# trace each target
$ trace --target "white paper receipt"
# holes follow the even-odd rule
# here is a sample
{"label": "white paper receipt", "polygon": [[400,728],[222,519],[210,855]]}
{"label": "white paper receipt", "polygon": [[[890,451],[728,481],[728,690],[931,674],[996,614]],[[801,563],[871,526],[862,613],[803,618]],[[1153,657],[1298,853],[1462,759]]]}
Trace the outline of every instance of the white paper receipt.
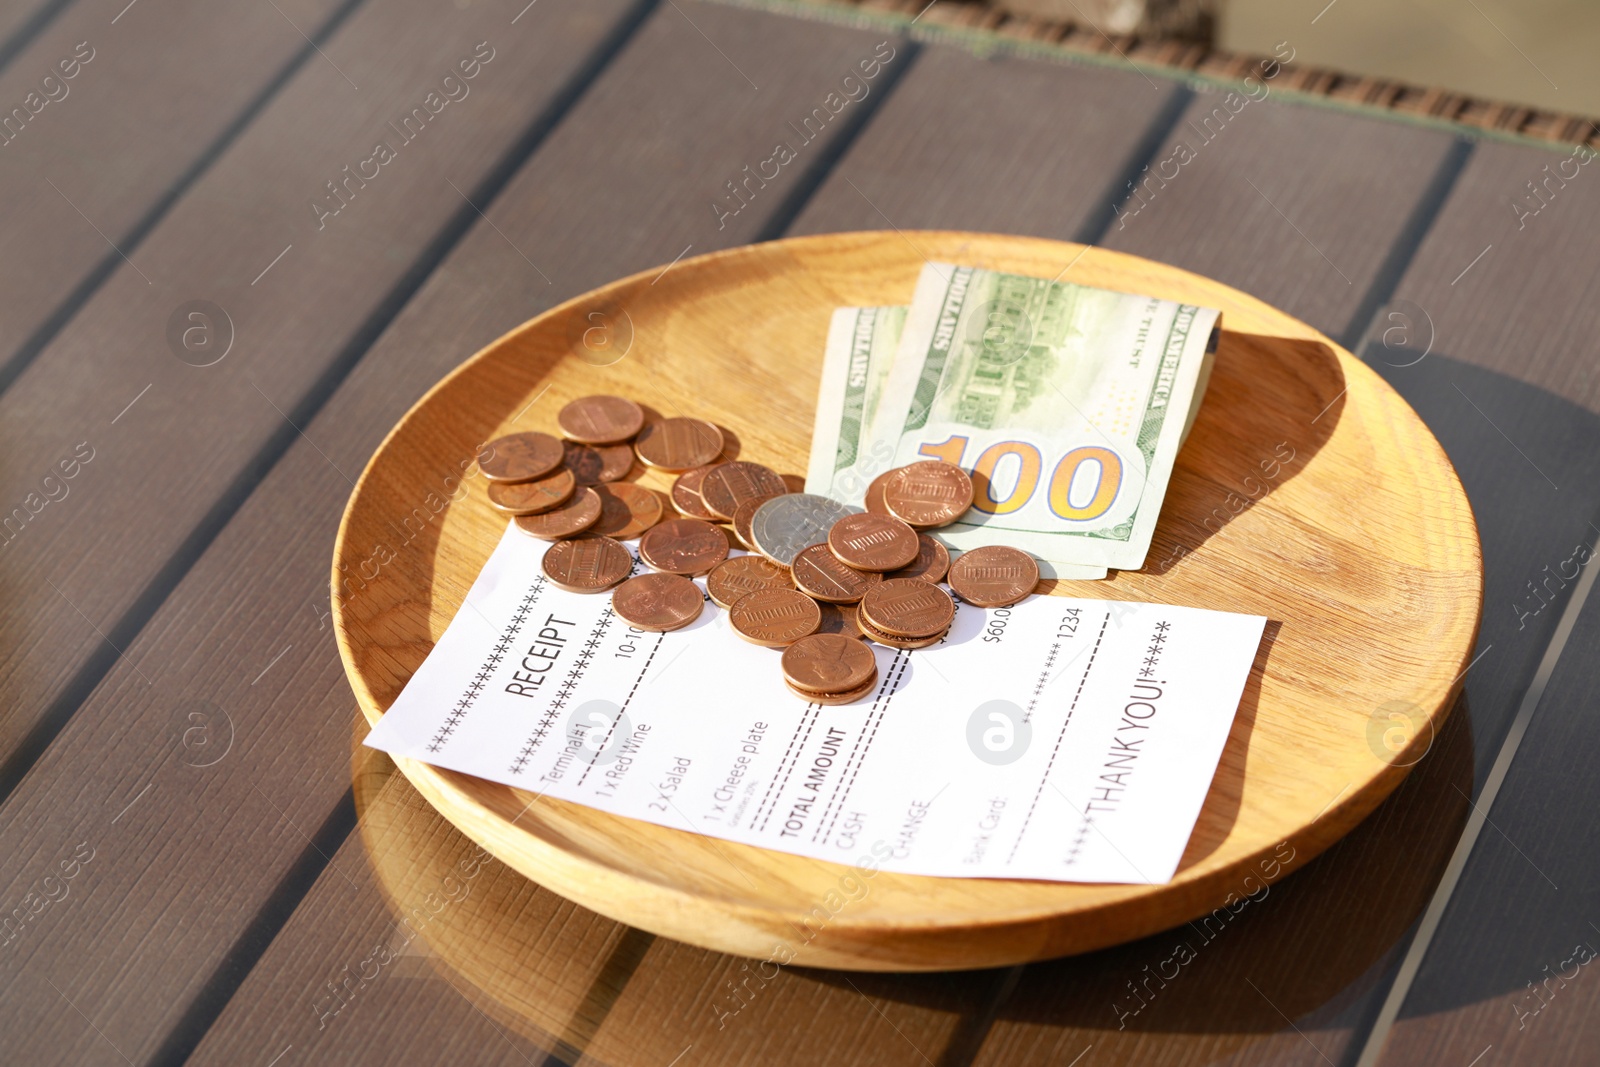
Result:
{"label": "white paper receipt", "polygon": [[634,629],[611,611],[609,595],[568,594],[544,579],[540,566],[545,545],[509,528],[441,639],[365,743],[384,751],[663,826],[847,864],[870,851],[882,869],[924,875],[1160,884],[1172,878],[1210,785],[1262,636],[1265,618],[1181,607],[1035,596],[1010,608],[980,609],[962,603],[945,642],[909,653],[875,645],[880,680],[872,694],[844,707],[809,704],[786,689],[779,668],[780,652],[741,641],[715,604],[685,630],[661,634]]}

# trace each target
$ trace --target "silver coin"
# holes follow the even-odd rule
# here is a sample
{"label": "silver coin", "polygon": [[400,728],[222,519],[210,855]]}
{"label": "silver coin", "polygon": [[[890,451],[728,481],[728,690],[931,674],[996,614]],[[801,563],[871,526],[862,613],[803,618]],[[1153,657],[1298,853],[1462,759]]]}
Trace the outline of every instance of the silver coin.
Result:
{"label": "silver coin", "polygon": [[752,540],[757,551],[785,567],[790,566],[798,553],[810,545],[825,541],[834,523],[847,515],[860,513],[863,509],[817,495],[797,493],[774,497],[757,509],[751,521]]}

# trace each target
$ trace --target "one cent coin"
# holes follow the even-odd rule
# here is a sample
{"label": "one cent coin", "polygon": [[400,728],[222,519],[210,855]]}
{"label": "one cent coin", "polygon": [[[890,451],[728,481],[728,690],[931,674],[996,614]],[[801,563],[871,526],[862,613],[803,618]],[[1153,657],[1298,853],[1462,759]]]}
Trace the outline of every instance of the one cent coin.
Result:
{"label": "one cent coin", "polygon": [[858,607],[858,620],[876,630],[895,637],[910,639],[937,637],[949,629],[955,615],[955,605],[949,594],[937,585],[914,578],[887,579],[866,591]]}
{"label": "one cent coin", "polygon": [[519,516],[514,520],[519,529],[532,536],[546,540],[558,540],[576,535],[594,525],[601,515],[601,501],[594,489],[586,487],[577,491],[568,502],[557,508],[539,514]]}
{"label": "one cent coin", "polygon": [[640,558],[653,569],[674,574],[696,576],[705,574],[727,557],[729,547],[726,536],[718,527],[697,519],[675,519],[653,526],[641,537],[639,547]]}
{"label": "one cent coin", "polygon": [[776,497],[760,505],[750,519],[753,548],[784,566],[790,566],[802,549],[826,540],[828,532],[838,520],[862,509],[840,503],[827,497],[802,493],[792,493]]}
{"label": "one cent coin", "polygon": [[612,592],[612,607],[616,614],[637,628],[657,632],[666,632],[682,628],[697,619],[703,608],[703,597],[698,587],[689,578],[667,573],[647,573],[626,580]]}
{"label": "one cent coin", "polygon": [[624,545],[610,537],[598,536],[585,536],[579,538],[557,542],[546,551],[541,564],[545,575],[559,588],[576,593],[598,593],[611,588],[629,577],[634,560]]}
{"label": "one cent coin", "polygon": [[796,586],[806,594],[824,602],[835,603],[853,603],[859,600],[871,586],[882,581],[882,574],[857,571],[840,562],[833,554],[825,542],[807,548],[795,556],[791,566],[791,574]]}
{"label": "one cent coin", "polygon": [[951,589],[965,601],[979,607],[1002,607],[1017,603],[1032,593],[1039,580],[1040,574],[1037,562],[1028,553],[1008,546],[987,545],[962,553],[950,566],[948,578]]}
{"label": "one cent coin", "polygon": [[699,490],[706,507],[722,521],[731,521],[739,505],[749,500],[787,493],[788,489],[783,480],[776,472],[760,464],[744,461],[733,461],[713,466],[705,476]]}
{"label": "one cent coin", "polygon": [[879,682],[875,673],[867,682],[855,689],[841,692],[808,691],[788,683],[789,690],[803,700],[812,703],[832,706],[850,704],[872,693]]}
{"label": "one cent coin", "polygon": [[626,476],[632,468],[635,459],[631,446],[626,444],[614,445],[590,446],[566,440],[564,444],[564,465],[572,471],[579,485],[594,485],[616,481]]}
{"label": "one cent coin", "polygon": [[895,470],[889,470],[875,477],[866,490],[864,502],[865,508],[869,513],[893,517],[893,513],[888,508],[884,498],[884,489],[889,479],[895,474]]}
{"label": "one cent coin", "polygon": [[601,516],[587,532],[624,540],[638,537],[661,521],[665,509],[660,497],[651,490],[630,482],[597,485],[593,490],[600,498],[602,506]]}
{"label": "one cent coin", "polygon": [[512,515],[531,515],[551,510],[567,502],[574,494],[576,483],[572,473],[565,469],[558,469],[554,473],[532,481],[512,483],[490,482],[487,487],[487,496],[491,505],[501,512]]}
{"label": "one cent coin", "polygon": [[872,681],[877,675],[876,659],[870,648],[858,640],[836,634],[815,634],[800,639],[786,648],[781,660],[781,670],[786,681],[792,686],[810,693],[842,693],[855,690]]}
{"label": "one cent coin", "polygon": [[890,513],[914,527],[925,529],[946,525],[956,520],[970,508],[973,500],[973,485],[967,473],[954,465],[935,460],[911,463],[894,471],[884,484],[884,502]]}
{"label": "one cent coin", "polygon": [[562,464],[561,442],[551,435],[535,432],[522,432],[496,438],[485,445],[483,451],[489,453],[488,459],[479,458],[479,470],[492,482],[512,483],[529,481],[545,476]]}
{"label": "one cent coin", "polygon": [[787,570],[760,555],[743,555],[729,558],[713,567],[706,579],[707,591],[713,602],[724,608],[730,608],[744,595],[767,589],[793,589],[793,583]]}
{"label": "one cent coin", "polygon": [[717,517],[706,506],[700,494],[700,487],[707,474],[712,468],[708,466],[700,466],[684,472],[677,477],[670,492],[672,503],[677,510],[686,516],[707,521],[717,521]]}
{"label": "one cent coin", "polygon": [[724,442],[721,430],[707,421],[693,418],[675,417],[663,419],[645,426],[634,441],[635,452],[646,465],[670,471],[683,471],[710,464],[721,454]]}
{"label": "one cent coin", "polygon": [[858,570],[877,572],[893,571],[911,564],[917,557],[919,549],[918,534],[901,520],[867,513],[861,513],[841,518],[830,530],[827,541],[829,548],[840,561]]}
{"label": "one cent coin", "polygon": [[748,549],[755,550],[751,527],[756,510],[773,496],[766,496],[747,500],[740,504],[733,514],[732,525],[737,539]]}
{"label": "one cent coin", "polygon": [[644,423],[644,413],[636,403],[625,398],[608,395],[593,395],[574,400],[563,407],[557,416],[557,423],[563,435],[572,440],[586,444],[613,444],[626,441],[638,434]]}
{"label": "one cent coin", "polygon": [[858,612],[857,621],[863,635],[875,643],[903,650],[914,650],[929,647],[939,643],[945,638],[943,633],[921,638],[908,638],[887,633],[871,625],[869,621]]}
{"label": "one cent coin", "polygon": [[736,634],[748,641],[766,647],[783,647],[814,633],[820,624],[821,616],[817,603],[808,596],[794,589],[774,588],[752,592],[740,598],[729,610],[729,622]]}
{"label": "one cent coin", "polygon": [[925,533],[918,533],[919,550],[917,558],[910,564],[903,568],[886,574],[885,578],[916,578],[936,584],[944,579],[948,571],[950,563],[949,553],[944,545]]}

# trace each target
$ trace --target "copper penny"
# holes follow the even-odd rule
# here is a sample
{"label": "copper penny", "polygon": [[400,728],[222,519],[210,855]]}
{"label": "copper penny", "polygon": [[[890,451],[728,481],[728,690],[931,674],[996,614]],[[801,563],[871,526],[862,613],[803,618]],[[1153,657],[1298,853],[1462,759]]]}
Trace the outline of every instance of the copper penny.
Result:
{"label": "copper penny", "polygon": [[927,534],[918,533],[919,550],[917,558],[910,564],[905,567],[885,575],[886,579],[901,578],[916,578],[936,584],[944,579],[948,571],[950,563],[949,553],[944,545]]}
{"label": "copper penny", "polygon": [[563,407],[557,416],[557,423],[563,435],[572,440],[586,444],[613,444],[626,441],[638,434],[644,423],[644,411],[635,403],[625,398],[608,395],[593,395],[574,400]]}
{"label": "copper penny", "polygon": [[708,466],[701,466],[682,473],[675,479],[670,495],[674,507],[684,515],[706,521],[716,521],[718,517],[707,508],[699,492],[700,486],[707,474],[712,468]]}
{"label": "copper penny", "polygon": [[630,482],[597,485],[593,490],[601,499],[602,509],[601,516],[588,532],[624,540],[635,538],[656,525],[661,519],[665,509],[660,497],[649,489]]}
{"label": "copper penny", "polygon": [[759,555],[743,555],[729,558],[718,564],[707,575],[706,586],[708,594],[713,602],[724,608],[730,608],[744,595],[767,589],[793,589],[793,583],[786,569]]}
{"label": "copper penny", "polygon": [[590,446],[568,441],[564,443],[564,465],[572,471],[579,485],[594,485],[616,481],[626,476],[634,465],[634,456],[631,446],[626,444],[614,445]]}
{"label": "copper penny", "polygon": [[965,601],[979,607],[1003,607],[1017,603],[1032,593],[1041,577],[1037,563],[1028,553],[1008,546],[987,545],[962,553],[950,566],[948,578],[951,589]]}
{"label": "copper penny", "polygon": [[729,622],[735,633],[752,643],[766,647],[783,647],[814,633],[820,625],[821,615],[817,603],[808,596],[792,588],[774,588],[752,592],[740,598],[729,610]]}
{"label": "copper penny", "polygon": [[936,460],[912,463],[893,472],[884,485],[884,502],[890,513],[914,527],[924,529],[946,525],[961,517],[972,505],[973,489],[970,477],[959,467]]}
{"label": "copper penny", "polygon": [[867,511],[874,514],[893,517],[893,513],[888,508],[884,500],[884,488],[889,480],[897,471],[889,470],[875,477],[868,487],[865,494],[864,505]]}
{"label": "copper penny", "polygon": [[541,564],[543,571],[553,584],[564,590],[579,593],[597,593],[607,590],[626,579],[632,571],[633,557],[619,541],[603,536],[585,536],[555,543],[546,551]]}
{"label": "copper penny", "polygon": [[840,562],[833,554],[826,543],[811,545],[796,555],[791,566],[791,573],[796,586],[805,593],[819,600],[832,603],[853,603],[859,600],[870,586],[882,581],[882,574],[857,571]]}
{"label": "copper penny", "polygon": [[512,515],[531,515],[551,510],[567,502],[574,494],[576,483],[572,473],[565,469],[559,469],[554,473],[533,481],[513,483],[490,482],[487,487],[487,496],[491,505],[501,512]]}
{"label": "copper penny", "polygon": [[731,521],[739,505],[749,500],[787,493],[787,486],[776,472],[760,464],[744,461],[732,461],[712,467],[705,476],[699,490],[706,507],[723,521]]}
{"label": "copper penny", "polygon": [[718,527],[697,519],[675,519],[653,526],[641,537],[639,547],[640,558],[653,569],[674,574],[696,576],[705,574],[727,557],[729,547],[726,536]]}
{"label": "copper penny", "polygon": [[889,634],[871,625],[869,621],[858,613],[857,620],[863,636],[878,644],[904,650],[914,650],[929,647],[940,643],[945,637],[944,633],[918,638],[908,638]]}
{"label": "copper penny", "polygon": [[646,465],[670,471],[683,471],[713,463],[723,450],[723,434],[715,425],[700,419],[673,417],[651,423],[640,431],[634,443],[635,452]]}
{"label": "copper penny", "polygon": [[691,580],[678,575],[656,572],[632,577],[616,587],[612,595],[612,607],[616,614],[637,628],[657,632],[666,632],[682,628],[697,619],[703,608],[703,598],[699,589]]}
{"label": "copper penny", "polygon": [[878,680],[875,675],[857,689],[841,692],[807,691],[791,684],[787,685],[791,692],[805,702],[832,706],[850,704],[871,694],[877,685]]}
{"label": "copper penny", "polygon": [[514,520],[519,529],[532,536],[546,540],[557,540],[573,536],[591,527],[599,519],[601,512],[601,500],[593,488],[584,487],[576,492],[568,502],[555,509],[538,514],[519,516]]}
{"label": "copper penny", "polygon": [[876,630],[898,638],[917,639],[939,636],[949,629],[955,613],[955,604],[950,595],[937,585],[914,578],[887,579],[865,592],[858,608],[858,620]]}
{"label": "copper penny", "polygon": [[739,505],[733,516],[732,525],[737,539],[748,549],[755,550],[752,529],[754,515],[761,505],[774,497],[764,496],[746,500]]}
{"label": "copper penny", "polygon": [[800,639],[787,648],[781,657],[781,670],[787,683],[808,693],[842,693],[856,690],[872,681],[877,675],[876,659],[870,648],[858,640],[836,634],[816,634]]}
{"label": "copper penny", "polygon": [[512,483],[529,481],[545,476],[561,465],[561,442],[551,435],[535,432],[522,432],[499,437],[487,443],[482,450],[489,453],[489,459],[479,459],[479,469],[490,482]]}
{"label": "copper penny", "polygon": [[858,638],[862,635],[857,620],[857,609],[855,605],[818,602],[821,619],[817,632],[827,634],[840,634],[852,638]]}
{"label": "copper penny", "polygon": [[907,566],[916,559],[919,549],[918,534],[901,520],[867,513],[845,516],[833,525],[827,537],[828,547],[840,561],[858,570],[878,572],[887,572]]}

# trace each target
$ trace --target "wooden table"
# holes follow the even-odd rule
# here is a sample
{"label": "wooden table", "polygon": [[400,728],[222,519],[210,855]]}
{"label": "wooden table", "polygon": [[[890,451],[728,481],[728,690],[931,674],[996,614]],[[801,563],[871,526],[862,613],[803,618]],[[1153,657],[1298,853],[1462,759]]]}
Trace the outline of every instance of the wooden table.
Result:
{"label": "wooden table", "polygon": [[[1600,732],[1587,687],[1599,681],[1600,608],[1585,611],[1600,501],[1600,388],[1594,376],[1600,176],[1565,152],[1324,105],[1272,90],[1228,97],[1228,86],[940,34],[936,19],[819,17],[698,1],[296,0],[224,5],[193,0],[20,0],[0,17],[0,104],[10,110],[0,161],[5,285],[0,286],[0,570],[5,605],[0,662],[0,1025],[6,1062],[94,1064],[508,1063],[1229,1064],[1547,1064],[1592,1059],[1600,1003],[1600,870],[1592,822]],[[439,376],[489,340],[564,298],[676,257],[788,234],[871,228],[991,230],[1090,241],[1204,272],[1286,309],[1362,355],[1416,407],[1456,462],[1479,519],[1488,569],[1483,630],[1464,702],[1404,786],[1350,837],[1234,914],[1089,956],[1007,970],[904,977],[769,969],[622,928],[511,875],[426,807],[386,760],[366,751],[327,620],[331,540],[352,479],[397,417]],[[796,158],[736,199],[727,187],[803,136]],[[874,77],[845,82],[876,56]]]}

